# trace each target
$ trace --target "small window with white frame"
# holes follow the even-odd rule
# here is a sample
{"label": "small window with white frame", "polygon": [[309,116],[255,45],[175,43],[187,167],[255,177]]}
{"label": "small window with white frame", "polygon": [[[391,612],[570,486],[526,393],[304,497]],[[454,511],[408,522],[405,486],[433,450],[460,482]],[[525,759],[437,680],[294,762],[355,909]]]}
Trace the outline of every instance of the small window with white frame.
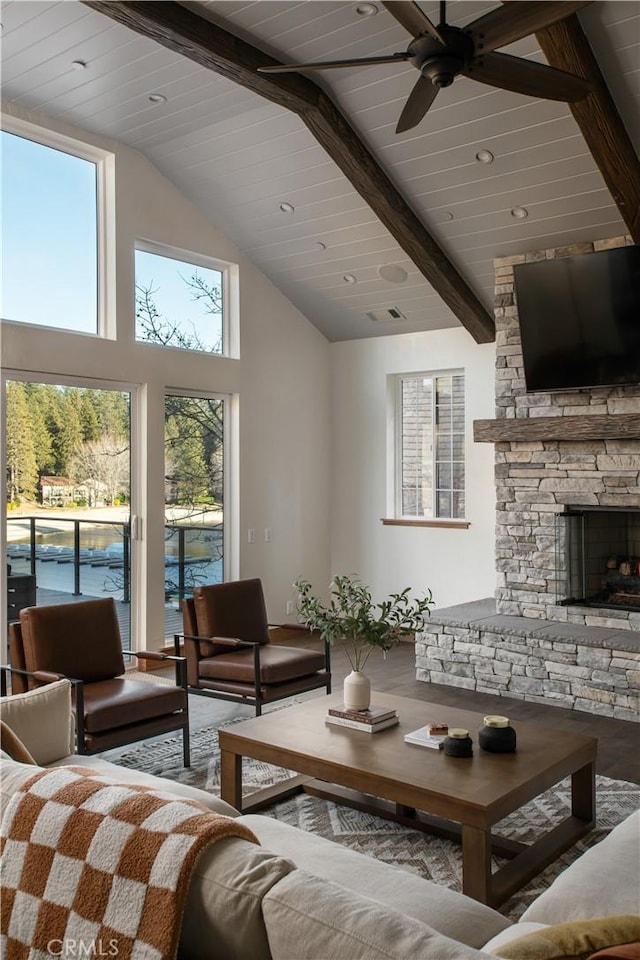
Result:
{"label": "small window with white frame", "polygon": [[416,520],[465,519],[465,432],[464,373],[460,371],[436,373],[403,374],[393,377],[394,417],[394,514],[397,519]]}
{"label": "small window with white frame", "polygon": [[234,353],[230,348],[230,330],[236,284],[236,270],[232,264],[150,243],[137,242],[135,253],[135,285],[136,341],[225,356]]}

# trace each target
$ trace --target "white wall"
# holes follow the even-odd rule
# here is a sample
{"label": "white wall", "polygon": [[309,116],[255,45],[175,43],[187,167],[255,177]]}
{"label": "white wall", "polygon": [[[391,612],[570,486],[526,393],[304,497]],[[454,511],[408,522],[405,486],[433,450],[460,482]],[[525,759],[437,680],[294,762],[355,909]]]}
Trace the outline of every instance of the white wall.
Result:
{"label": "white wall", "polygon": [[[354,573],[371,586],[376,597],[410,586],[416,593],[430,588],[439,607],[495,595],[494,543],[495,506],[493,445],[473,443],[472,420],[480,418],[493,418],[495,345],[477,345],[466,331],[458,329],[332,344],[333,396],[333,471],[331,505],[332,532],[331,573]],[[397,526],[384,526],[380,521],[386,514],[386,450],[387,374],[464,368],[467,430],[466,455],[466,519],[471,522],[468,529]]]}
{"label": "white wall", "polygon": [[[191,203],[138,152],[71,127],[9,108],[5,112],[114,153],[115,157],[116,295],[112,302],[118,339],[108,340],[11,323],[2,323],[1,361],[4,371],[25,372],[36,381],[39,373],[123,381],[141,386],[141,429],[147,441],[142,460],[141,503],[146,519],[138,573],[146,583],[147,600],[137,620],[142,643],[156,649],[164,637],[163,493],[163,395],[165,388],[187,388],[237,396],[239,431],[237,457],[240,497],[236,504],[238,557],[233,576],[260,576],[264,582],[270,619],[283,620],[287,601],[295,596],[290,584],[299,574],[323,582],[329,575],[330,350],[327,341],[285,297]],[[134,248],[137,237],[239,264],[241,341],[239,361],[134,342]],[[247,527],[257,530],[257,543],[247,543]],[[272,542],[264,542],[264,529],[272,528]]]}

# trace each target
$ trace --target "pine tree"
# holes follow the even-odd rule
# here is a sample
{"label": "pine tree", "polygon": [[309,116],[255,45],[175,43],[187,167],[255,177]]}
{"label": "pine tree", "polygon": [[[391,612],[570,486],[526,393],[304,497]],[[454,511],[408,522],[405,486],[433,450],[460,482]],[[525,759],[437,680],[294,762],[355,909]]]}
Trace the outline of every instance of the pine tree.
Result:
{"label": "pine tree", "polygon": [[24,383],[10,381],[7,385],[6,398],[6,426],[7,497],[10,502],[22,499],[34,500],[36,495],[36,487],[38,476],[34,438],[33,422],[27,401]]}
{"label": "pine tree", "polygon": [[52,444],[55,457],[55,474],[62,477],[68,476],[72,457],[82,444],[83,437],[77,388],[62,388],[57,389],[53,412]]}
{"label": "pine tree", "polygon": [[44,389],[45,385],[32,383],[25,383],[25,395],[32,421],[32,432],[38,472],[40,476],[51,474],[54,467],[52,444],[47,422],[47,416],[50,405],[48,396]]}

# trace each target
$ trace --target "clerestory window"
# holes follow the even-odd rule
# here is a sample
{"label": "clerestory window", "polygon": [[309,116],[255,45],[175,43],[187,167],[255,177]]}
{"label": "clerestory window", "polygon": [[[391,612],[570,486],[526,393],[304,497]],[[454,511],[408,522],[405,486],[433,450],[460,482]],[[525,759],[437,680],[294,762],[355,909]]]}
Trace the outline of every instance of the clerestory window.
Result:
{"label": "clerestory window", "polygon": [[232,265],[184,253],[179,254],[154,245],[138,244],[135,253],[135,286],[136,340],[176,348],[229,356],[229,331],[232,295]]}
{"label": "clerestory window", "polygon": [[104,195],[102,161],[97,152],[62,137],[52,137],[53,146],[3,129],[1,133],[2,279],[2,319],[94,335],[102,332],[101,304],[104,299],[104,279],[100,267],[105,243],[99,232],[100,206]]}

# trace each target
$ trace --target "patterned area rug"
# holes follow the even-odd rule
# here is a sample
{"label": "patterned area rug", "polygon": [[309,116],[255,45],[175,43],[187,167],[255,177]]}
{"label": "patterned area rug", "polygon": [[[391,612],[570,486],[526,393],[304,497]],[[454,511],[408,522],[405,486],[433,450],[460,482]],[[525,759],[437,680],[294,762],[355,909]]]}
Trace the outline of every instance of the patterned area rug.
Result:
{"label": "patterned area rug", "polygon": [[[461,851],[459,845],[347,807],[304,795],[300,795],[262,811],[267,815],[344,845],[376,859],[390,863],[455,890],[461,890]],[[217,728],[211,726],[192,735],[192,767],[186,770],[182,765],[182,737],[122,748],[108,753],[105,757],[116,763],[204,789],[219,794],[220,770]],[[532,901],[571,863],[583,852],[603,838],[609,830],[640,806],[640,787],[634,784],[597,776],[597,828],[558,859],[500,908],[501,913],[516,921]],[[566,780],[503,820],[496,828],[496,832],[524,842],[531,842],[568,814],[570,803],[570,781]],[[288,771],[256,761],[244,759],[243,784],[248,792],[272,784],[291,775]],[[501,863],[496,859],[494,869]]]}

